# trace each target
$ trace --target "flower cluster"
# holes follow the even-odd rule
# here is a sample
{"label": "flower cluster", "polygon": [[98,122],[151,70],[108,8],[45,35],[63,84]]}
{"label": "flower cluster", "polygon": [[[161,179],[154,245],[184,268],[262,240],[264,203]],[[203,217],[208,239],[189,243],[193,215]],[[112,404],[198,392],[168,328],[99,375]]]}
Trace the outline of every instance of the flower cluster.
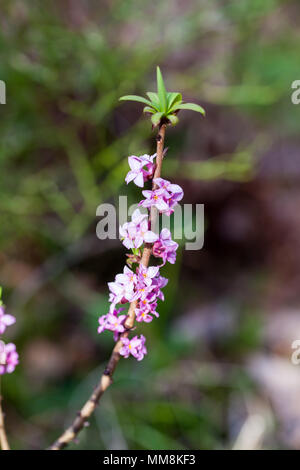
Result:
{"label": "flower cluster", "polygon": [[[12,343],[5,344],[4,342],[0,340],[0,375],[7,373],[12,373],[15,369],[16,366],[19,362],[19,357],[16,351],[16,346]],[[14,316],[5,313],[5,309],[3,304],[1,298],[2,289],[0,287],[0,334],[3,334],[8,326],[10,326],[15,323],[16,320]]]}
{"label": "flower cluster", "polygon": [[128,157],[128,162],[131,169],[126,176],[125,180],[127,184],[132,181],[139,187],[143,187],[145,181],[152,178],[154,171],[154,165],[153,161],[157,154],[150,156],[146,154],[139,157],[133,156]]}
{"label": "flower cluster", "polygon": [[121,226],[120,225],[119,231],[122,242],[125,247],[129,249],[139,249],[144,242],[149,243],[153,243],[159,238],[155,233],[148,229],[148,214],[142,214],[139,209],[136,209],[132,215],[132,219],[131,222],[127,222]]}
{"label": "flower cluster", "polygon": [[158,239],[153,243],[152,254],[156,257],[161,257],[163,261],[163,266],[167,262],[174,264],[176,261],[176,251],[179,245],[174,241],[172,240],[170,230],[163,228]]}
{"label": "flower cluster", "polygon": [[183,198],[183,190],[179,185],[173,184],[168,181],[161,178],[156,178],[153,180],[158,189],[156,189],[151,191],[147,190],[142,191],[142,193],[145,198],[144,200],[140,201],[139,205],[143,207],[149,208],[153,206],[157,208],[159,212],[169,215],[174,212],[174,208],[179,201]]}
{"label": "flower cluster", "polygon": [[[121,304],[134,302],[136,322],[150,323],[154,317],[159,317],[157,310],[157,303],[159,299],[163,301],[164,297],[162,290],[169,280],[160,275],[160,267],[166,264],[166,262],[175,263],[178,244],[172,240],[170,231],[164,228],[159,235],[150,230],[150,222],[147,214],[142,213],[137,208],[132,215],[131,220],[119,227],[120,237],[125,247],[132,250],[133,254],[127,256],[135,256],[132,264],[137,263],[135,270],[125,266],[122,273],[117,274],[114,281],[108,283],[110,308],[108,313],[99,317],[98,333],[108,330],[113,332],[115,342],[120,338],[123,343],[119,353],[126,358],[131,355],[139,361],[142,360],[147,351],[145,344],[146,339],[143,335],[130,338],[126,335],[122,335],[127,331],[125,323],[128,316],[121,312],[125,309],[117,306]],[[145,198],[138,205],[149,209],[153,206],[161,213],[169,215],[173,212],[176,205],[183,197],[183,191],[181,187],[161,178],[154,178],[154,190],[146,190],[142,191]],[[132,180],[138,187],[143,187],[145,182],[153,177],[155,166],[153,162],[156,155],[144,155],[139,157],[133,156],[128,158],[130,170],[125,179],[128,184]],[[146,266],[141,262],[140,249],[146,243],[152,245],[152,253],[154,257],[162,259],[162,264],[158,266]]]}
{"label": "flower cluster", "polygon": [[139,361],[143,359],[145,354],[147,353],[147,348],[146,350],[145,343],[146,339],[142,334],[139,339],[137,335],[131,339],[125,338],[123,338],[122,343],[123,341],[123,346],[120,351],[120,354],[126,358],[128,358],[131,353],[138,361]]}

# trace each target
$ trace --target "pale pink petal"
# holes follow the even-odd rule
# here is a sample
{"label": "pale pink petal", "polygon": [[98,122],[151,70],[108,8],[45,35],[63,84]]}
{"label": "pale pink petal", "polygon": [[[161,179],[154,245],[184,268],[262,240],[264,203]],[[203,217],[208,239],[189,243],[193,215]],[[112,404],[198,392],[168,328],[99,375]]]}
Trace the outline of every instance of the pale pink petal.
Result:
{"label": "pale pink petal", "polygon": [[122,242],[124,246],[128,249],[130,249],[134,248],[134,244],[133,241],[127,238],[125,238]]}
{"label": "pale pink petal", "polygon": [[155,205],[156,205],[157,209],[160,211],[165,211],[169,210],[169,206],[168,205],[165,201],[161,200],[158,200]]}
{"label": "pale pink petal", "polygon": [[11,315],[7,314],[5,314],[2,318],[3,323],[8,326],[9,326],[15,323],[16,321],[15,317]]}
{"label": "pale pink petal", "polygon": [[140,169],[142,165],[142,164],[139,158],[135,156],[130,156],[132,157],[128,157],[128,163],[131,169],[131,170],[136,171]]}
{"label": "pale pink petal", "polygon": [[138,187],[143,187],[144,185],[144,178],[142,173],[137,173],[139,174],[135,177],[134,182]]}
{"label": "pale pink petal", "polygon": [[153,180],[156,185],[160,187],[164,186],[164,184],[166,180],[165,180],[161,178],[154,178]]}
{"label": "pale pink petal", "polygon": [[149,231],[146,232],[144,236],[144,240],[148,243],[153,243],[158,239],[158,235],[153,232],[149,230]]}
{"label": "pale pink petal", "polygon": [[143,190],[142,192],[143,196],[147,198],[151,198],[152,196],[152,191],[150,190]]}
{"label": "pale pink petal", "polygon": [[171,238],[171,234],[169,230],[167,228],[163,228],[161,231],[160,236],[161,239],[166,240],[170,239]]}
{"label": "pale pink petal", "polygon": [[151,266],[153,267],[149,267],[148,270],[148,275],[151,279],[152,278],[157,275],[157,274],[159,271],[159,267],[157,267]]}
{"label": "pale pink petal", "polygon": [[152,205],[152,201],[148,199],[146,199],[139,202],[140,207],[141,206],[147,208],[147,207],[151,207]]}
{"label": "pale pink petal", "polygon": [[143,214],[139,209],[137,209],[133,212],[132,217],[132,222],[134,222],[134,224],[140,224],[146,217],[147,219],[147,214]]}

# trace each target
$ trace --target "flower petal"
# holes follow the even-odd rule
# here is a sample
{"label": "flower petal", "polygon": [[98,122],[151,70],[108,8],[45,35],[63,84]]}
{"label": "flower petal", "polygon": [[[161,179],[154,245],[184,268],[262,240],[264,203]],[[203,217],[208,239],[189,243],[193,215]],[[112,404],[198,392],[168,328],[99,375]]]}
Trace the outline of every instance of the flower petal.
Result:
{"label": "flower petal", "polygon": [[146,232],[144,236],[144,240],[148,243],[154,243],[159,238],[157,234],[152,231],[151,232],[150,230]]}
{"label": "flower petal", "polygon": [[135,177],[134,182],[138,187],[144,187],[144,180],[143,173],[137,173],[139,174]]}

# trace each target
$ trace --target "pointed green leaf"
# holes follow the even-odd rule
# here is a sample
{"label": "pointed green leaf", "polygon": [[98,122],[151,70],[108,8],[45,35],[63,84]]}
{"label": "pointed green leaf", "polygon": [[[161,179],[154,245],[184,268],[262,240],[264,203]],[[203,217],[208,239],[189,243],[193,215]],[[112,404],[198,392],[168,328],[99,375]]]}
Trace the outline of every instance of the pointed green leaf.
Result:
{"label": "pointed green leaf", "polygon": [[176,116],[177,115],[171,114],[167,116],[168,120],[170,121],[172,125],[176,125],[179,121],[178,117]]}
{"label": "pointed green leaf", "polygon": [[157,66],[157,87],[158,95],[160,103],[160,108],[164,110],[162,111],[166,111],[167,109],[167,96],[165,87],[163,79],[159,66]]}
{"label": "pointed green leaf", "polygon": [[157,93],[152,92],[148,92],[146,93],[150,100],[152,104],[152,106],[154,106],[157,111],[160,111],[160,103],[159,98]]}
{"label": "pointed green leaf", "polygon": [[205,110],[200,106],[196,104],[192,103],[185,103],[181,104],[175,105],[175,109],[191,110],[194,111],[199,112],[204,115],[205,115]]}
{"label": "pointed green leaf", "polygon": [[122,97],[118,99],[121,101],[129,100],[127,101],[135,101],[143,103],[150,106],[152,105],[150,101],[145,98],[135,95],[127,95]]}
{"label": "pointed green leaf", "polygon": [[158,112],[152,115],[151,120],[154,126],[157,126],[159,123],[161,119],[164,114],[163,112]]}
{"label": "pointed green leaf", "polygon": [[147,106],[143,108],[143,113],[150,113],[154,114],[156,111],[157,110],[152,107],[148,106]]}
{"label": "pointed green leaf", "polygon": [[2,286],[0,286],[0,300],[2,296]]}
{"label": "pointed green leaf", "polygon": [[168,106],[168,110],[172,110],[171,109],[176,103],[180,104],[182,100],[182,96],[181,93],[171,92],[169,93],[167,93]]}

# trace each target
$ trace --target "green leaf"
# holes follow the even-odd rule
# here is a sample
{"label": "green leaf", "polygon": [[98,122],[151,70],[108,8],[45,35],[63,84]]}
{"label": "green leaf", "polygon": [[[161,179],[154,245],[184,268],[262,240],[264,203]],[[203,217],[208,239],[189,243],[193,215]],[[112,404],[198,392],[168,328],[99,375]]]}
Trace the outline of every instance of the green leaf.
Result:
{"label": "green leaf", "polygon": [[147,106],[143,108],[143,112],[146,113],[150,113],[154,114],[156,111],[157,110],[152,107],[148,106]]}
{"label": "green leaf", "polygon": [[152,107],[153,105],[157,111],[160,111],[160,103],[159,98],[157,93],[152,92],[148,92],[146,93],[152,103]]}
{"label": "green leaf", "polygon": [[163,79],[159,66],[157,66],[157,87],[158,95],[161,106],[160,106],[163,111],[167,112],[167,95]]}
{"label": "green leaf", "polygon": [[169,92],[171,93],[167,93],[168,105],[168,110],[170,110],[176,103],[180,104],[182,100],[182,96],[181,93],[173,92]]}
{"label": "green leaf", "polygon": [[135,95],[127,95],[119,98],[120,101],[126,101],[124,100],[131,101],[135,101],[143,103],[147,105],[152,106],[152,103],[148,100],[145,98]]}
{"label": "green leaf", "polygon": [[2,286],[0,286],[0,300],[2,296]]}
{"label": "green leaf", "polygon": [[179,121],[178,117],[173,114],[171,114],[167,116],[168,120],[170,121],[173,126],[177,124]]}
{"label": "green leaf", "polygon": [[164,114],[163,112],[158,112],[152,115],[151,120],[154,126],[157,126],[159,123],[161,119]]}
{"label": "green leaf", "polygon": [[194,111],[199,112],[204,115],[205,115],[205,110],[200,106],[196,104],[192,103],[185,103],[176,105],[175,106],[176,109],[190,110]]}

